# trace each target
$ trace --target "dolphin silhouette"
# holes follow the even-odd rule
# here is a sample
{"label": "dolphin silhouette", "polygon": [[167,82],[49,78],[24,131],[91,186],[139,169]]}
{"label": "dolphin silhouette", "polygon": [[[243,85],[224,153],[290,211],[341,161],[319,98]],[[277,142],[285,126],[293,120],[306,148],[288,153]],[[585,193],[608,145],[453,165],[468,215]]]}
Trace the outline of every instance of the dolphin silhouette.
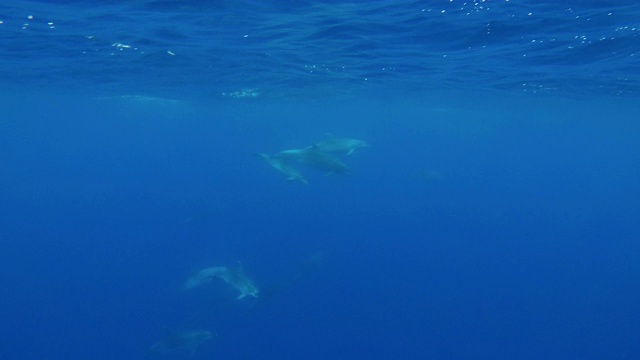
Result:
{"label": "dolphin silhouette", "polygon": [[331,134],[327,133],[328,138],[321,142],[315,144],[319,150],[327,153],[352,155],[355,150],[360,148],[369,147],[369,145],[364,141],[356,139],[348,138],[338,138]]}
{"label": "dolphin silhouette", "polygon": [[288,163],[285,159],[262,153],[256,153],[255,156],[258,156],[265,160],[267,163],[290,181],[299,181],[305,184],[308,184],[308,182],[304,176],[295,168]]}
{"label": "dolphin silhouette", "polygon": [[165,326],[164,331],[165,333],[163,338],[148,349],[146,356],[164,356],[168,354],[173,354],[179,352],[188,352],[192,355],[196,352],[197,348],[204,342],[212,338],[214,336],[211,332],[203,330],[198,330],[176,331]]}
{"label": "dolphin silhouette", "polygon": [[247,296],[251,296],[257,298],[259,291],[253,282],[244,273],[241,263],[239,262],[238,267],[232,269],[222,266],[207,268],[200,271],[183,285],[183,290],[188,290],[201,285],[211,282],[214,278],[218,278],[224,281],[238,290],[241,294],[236,299],[241,299]]}
{"label": "dolphin silhouette", "polygon": [[247,296],[258,297],[258,290],[254,283],[246,276],[243,270],[242,265],[239,261],[238,266],[234,269],[229,269],[225,272],[219,275],[219,277],[229,284],[236,288],[241,293],[236,299],[241,299]]}
{"label": "dolphin silhouette", "polygon": [[341,173],[350,175],[351,173],[348,167],[336,157],[328,153],[323,151],[316,145],[311,146],[306,148],[300,149],[284,150],[275,155],[275,157],[286,160],[294,160],[326,173],[324,175],[330,175],[336,173]]}
{"label": "dolphin silhouette", "polygon": [[225,267],[213,267],[211,268],[207,268],[200,271],[194,276],[187,281],[183,286],[183,290],[188,290],[206,283],[210,282],[215,278],[220,276],[229,270]]}

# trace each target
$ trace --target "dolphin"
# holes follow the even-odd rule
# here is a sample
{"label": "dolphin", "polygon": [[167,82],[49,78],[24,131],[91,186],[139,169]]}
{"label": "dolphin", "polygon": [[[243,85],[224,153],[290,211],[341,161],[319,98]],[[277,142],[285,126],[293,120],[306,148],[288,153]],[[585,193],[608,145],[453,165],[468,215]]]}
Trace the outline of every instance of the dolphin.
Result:
{"label": "dolphin", "polygon": [[304,176],[297,169],[293,167],[285,160],[281,158],[275,157],[271,155],[262,153],[257,153],[253,155],[263,158],[267,163],[290,181],[299,181],[305,184],[308,184],[308,182]]}
{"label": "dolphin", "polygon": [[324,141],[315,144],[321,151],[329,153],[340,154],[352,155],[355,150],[360,148],[369,147],[369,145],[364,141],[356,139],[346,138],[336,138],[333,134],[327,133],[328,138]]}
{"label": "dolphin", "polygon": [[169,354],[186,351],[193,355],[202,343],[212,338],[213,334],[210,331],[200,330],[175,331],[167,327],[164,328],[165,333],[164,337],[159,341],[150,347],[146,355],[147,357],[152,356],[163,356]]}
{"label": "dolphin", "polygon": [[294,160],[326,173],[324,175],[330,175],[336,173],[342,173],[350,175],[351,173],[348,167],[344,163],[334,156],[326,152],[320,150],[317,145],[313,145],[303,149],[284,150],[275,155],[278,158],[286,160]]}
{"label": "dolphin", "polygon": [[238,267],[232,270],[228,268],[226,272],[218,276],[223,280],[234,287],[239,291],[240,291],[240,295],[236,299],[241,299],[247,296],[258,297],[258,290],[254,283],[246,276],[243,270],[241,263],[239,261]]}
{"label": "dolphin", "polygon": [[204,269],[199,272],[194,276],[187,281],[183,286],[183,290],[188,290],[206,283],[210,282],[215,278],[220,276],[224,273],[228,272],[228,269],[225,267],[213,267]]}
{"label": "dolphin", "polygon": [[183,290],[188,290],[201,285],[211,282],[214,278],[218,278],[224,281],[238,290],[241,294],[236,299],[241,299],[247,296],[251,296],[257,299],[259,291],[255,285],[244,273],[241,263],[239,263],[238,268],[232,269],[223,266],[207,268],[200,271],[193,277],[188,280],[183,286]]}

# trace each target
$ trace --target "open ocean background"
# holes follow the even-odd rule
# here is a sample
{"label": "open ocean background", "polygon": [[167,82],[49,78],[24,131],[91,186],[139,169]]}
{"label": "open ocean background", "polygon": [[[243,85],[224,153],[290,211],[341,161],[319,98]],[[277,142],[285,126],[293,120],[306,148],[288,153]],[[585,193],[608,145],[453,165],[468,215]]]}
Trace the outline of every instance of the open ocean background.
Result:
{"label": "open ocean background", "polygon": [[[34,1],[6,0],[0,8],[0,359],[640,359],[640,2],[595,0],[263,1],[121,0]],[[325,176],[315,169],[299,167],[310,183],[288,182],[254,154],[306,147],[326,139],[327,133],[364,140],[372,145],[342,158],[354,174]],[[215,266],[235,267],[239,260],[260,291],[259,297],[236,300],[237,291],[219,281],[185,292],[180,287],[200,269]],[[163,338],[164,326],[179,331],[203,328],[216,335],[191,354],[186,350],[147,356],[147,349]]]}

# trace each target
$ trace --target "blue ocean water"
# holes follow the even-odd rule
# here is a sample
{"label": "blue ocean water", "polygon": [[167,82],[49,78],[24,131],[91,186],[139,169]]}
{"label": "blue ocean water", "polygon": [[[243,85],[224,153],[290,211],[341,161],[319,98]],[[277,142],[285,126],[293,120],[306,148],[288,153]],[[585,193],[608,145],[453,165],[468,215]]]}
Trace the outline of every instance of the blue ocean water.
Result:
{"label": "blue ocean water", "polygon": [[[0,359],[640,359],[640,4],[636,1],[431,0],[427,1],[190,1],[186,0],[84,1],[15,1],[0,3],[0,285]],[[221,276],[188,291],[182,286],[202,269],[225,266],[238,279],[250,279],[260,293],[237,300],[238,291]],[[276,154],[293,149],[313,157],[282,161],[301,173],[309,184],[287,180],[255,153]],[[369,144],[350,155],[324,153],[319,145],[334,137],[364,140]],[[324,174],[328,159],[347,165],[350,174]],[[198,345],[189,342],[191,331],[209,331],[212,337]]]}

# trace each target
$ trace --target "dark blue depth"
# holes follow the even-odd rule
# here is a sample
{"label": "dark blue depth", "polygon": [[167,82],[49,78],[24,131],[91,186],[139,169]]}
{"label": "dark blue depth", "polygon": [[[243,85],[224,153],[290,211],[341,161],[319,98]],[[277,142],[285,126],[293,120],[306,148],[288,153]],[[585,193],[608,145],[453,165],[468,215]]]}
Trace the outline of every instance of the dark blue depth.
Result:
{"label": "dark blue depth", "polygon": [[[0,216],[0,359],[631,359],[640,358],[640,261],[640,126],[638,122],[640,5],[630,1],[481,1],[425,1],[315,2],[193,1],[18,1],[0,5]],[[364,139],[370,146],[337,156],[352,173],[327,175],[315,167],[292,161],[309,183],[289,182],[255,154],[314,147],[330,136]],[[231,277],[239,265],[260,292],[241,299]],[[185,291],[184,284],[201,269],[226,266],[211,282]]]}

